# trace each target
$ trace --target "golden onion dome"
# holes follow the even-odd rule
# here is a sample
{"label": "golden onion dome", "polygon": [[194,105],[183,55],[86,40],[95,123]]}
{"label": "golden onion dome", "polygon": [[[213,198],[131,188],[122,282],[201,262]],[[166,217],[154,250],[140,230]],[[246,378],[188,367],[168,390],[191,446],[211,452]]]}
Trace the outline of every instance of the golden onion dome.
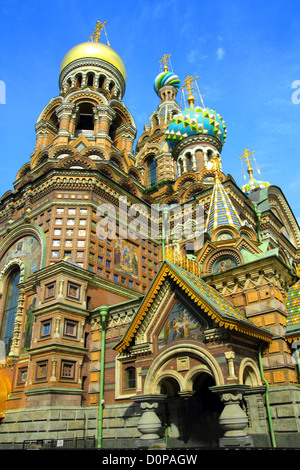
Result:
{"label": "golden onion dome", "polygon": [[60,70],[60,74],[64,68],[72,62],[79,59],[92,58],[96,58],[104,61],[114,66],[121,74],[124,79],[125,83],[127,76],[125,66],[122,60],[118,54],[109,46],[99,42],[92,41],[88,41],[77,45],[70,49],[63,59],[61,65]]}

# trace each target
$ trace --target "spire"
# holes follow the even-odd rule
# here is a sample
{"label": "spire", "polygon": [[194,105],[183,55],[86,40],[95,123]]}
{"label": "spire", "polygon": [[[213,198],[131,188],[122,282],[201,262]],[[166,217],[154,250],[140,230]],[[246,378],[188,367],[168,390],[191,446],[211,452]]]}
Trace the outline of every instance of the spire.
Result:
{"label": "spire", "polygon": [[213,157],[211,161],[215,174],[215,182],[209,209],[205,230],[207,232],[211,235],[213,231],[217,228],[224,226],[232,226],[238,230],[241,225],[241,221],[234,207],[221,182],[219,177],[220,165],[220,157]]}

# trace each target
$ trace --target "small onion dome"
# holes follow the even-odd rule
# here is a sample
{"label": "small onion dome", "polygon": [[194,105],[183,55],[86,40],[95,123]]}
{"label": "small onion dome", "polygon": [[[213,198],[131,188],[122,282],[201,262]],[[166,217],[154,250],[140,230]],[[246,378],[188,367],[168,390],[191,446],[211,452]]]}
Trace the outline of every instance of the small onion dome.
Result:
{"label": "small onion dome", "polygon": [[242,191],[246,194],[249,194],[259,189],[263,189],[269,187],[270,185],[270,183],[269,182],[259,181],[253,178],[251,178],[248,183],[247,183],[241,187]]}
{"label": "small onion dome", "polygon": [[208,108],[202,108],[198,106],[198,107],[188,109],[186,108],[183,112],[176,115],[170,120],[170,124],[165,134],[166,139],[171,147],[174,147],[178,142],[186,137],[193,135],[211,135],[215,137],[220,141],[222,145],[225,143],[227,131],[225,123],[220,115]]}
{"label": "small onion dome", "polygon": [[180,81],[177,75],[169,71],[164,71],[157,76],[154,81],[154,89],[157,94],[162,86],[172,86],[178,89],[180,84]]}

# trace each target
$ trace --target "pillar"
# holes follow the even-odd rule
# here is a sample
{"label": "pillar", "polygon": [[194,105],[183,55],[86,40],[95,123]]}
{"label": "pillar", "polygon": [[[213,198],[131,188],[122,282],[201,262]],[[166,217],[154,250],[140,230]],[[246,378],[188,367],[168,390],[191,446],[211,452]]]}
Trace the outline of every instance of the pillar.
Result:
{"label": "pillar", "polygon": [[134,402],[139,403],[142,410],[142,414],[137,426],[139,432],[142,434],[140,438],[141,444],[147,447],[152,447],[150,446],[162,437],[163,431],[162,424],[159,418],[156,413],[156,411],[160,403],[164,401],[167,395],[138,395],[131,398]]}
{"label": "pillar", "polygon": [[241,407],[243,395],[250,387],[245,385],[232,384],[234,385],[215,386],[210,388],[211,391],[219,395],[224,405],[224,408],[219,419],[220,424],[224,431],[224,436],[219,441],[220,447],[232,448],[241,447],[252,447],[253,445],[252,439],[248,434],[247,428],[248,426],[248,418],[245,412]]}

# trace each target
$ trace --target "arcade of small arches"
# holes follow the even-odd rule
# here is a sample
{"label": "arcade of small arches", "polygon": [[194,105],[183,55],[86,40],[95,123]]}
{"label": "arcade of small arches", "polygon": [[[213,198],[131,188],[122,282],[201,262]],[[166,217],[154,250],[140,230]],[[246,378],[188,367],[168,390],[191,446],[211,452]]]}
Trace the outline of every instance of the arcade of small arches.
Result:
{"label": "arcade of small arches", "polygon": [[[217,156],[219,157],[219,153],[213,149],[208,147],[206,148],[202,147],[200,148],[196,147],[182,152],[177,158],[176,165],[177,171],[177,175],[179,178],[182,174],[193,171],[201,171],[208,168],[208,164],[212,157]],[[221,165],[219,170],[222,170]]]}
{"label": "arcade of small arches", "polygon": [[91,88],[99,90],[104,90],[108,92],[113,96],[120,100],[121,96],[121,91],[120,89],[113,79],[109,77],[101,72],[96,73],[94,70],[84,70],[80,72],[76,71],[69,74],[67,78],[63,81],[62,89],[65,94],[74,89],[75,88]]}

